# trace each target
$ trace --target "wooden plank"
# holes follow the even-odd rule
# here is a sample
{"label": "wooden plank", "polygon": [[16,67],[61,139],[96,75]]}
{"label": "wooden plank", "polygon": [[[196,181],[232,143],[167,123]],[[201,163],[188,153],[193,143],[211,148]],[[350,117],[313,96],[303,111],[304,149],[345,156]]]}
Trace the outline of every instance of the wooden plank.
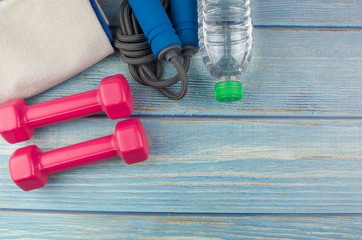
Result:
{"label": "wooden plank", "polygon": [[15,149],[25,145],[36,144],[44,150],[49,150],[110,134],[117,122],[98,118],[89,118],[65,123],[40,129],[30,142],[10,146],[1,139],[0,154],[0,208],[19,209],[41,209],[105,211],[184,212],[262,213],[361,213],[362,205],[362,135],[361,120],[285,119],[178,119],[163,119],[145,118],[143,122],[148,132],[151,145],[151,158],[146,162],[127,167],[119,158],[54,175],[45,188],[26,193],[17,188],[9,177],[7,160]]}
{"label": "wooden plank", "polygon": [[[190,73],[190,89],[188,94],[182,101],[171,101],[160,95],[158,91],[149,87],[142,86],[134,81],[130,75],[127,67],[117,55],[113,55],[70,80],[30,100],[31,104],[98,88],[100,78],[119,73],[124,73],[128,78],[134,93],[135,103],[135,115],[142,115],[229,116],[347,116],[362,117],[362,107],[362,46],[360,42],[362,38],[362,31],[287,30],[279,29],[257,29],[254,34],[255,40],[254,57],[244,78],[244,100],[233,104],[217,103],[213,98],[213,79],[205,68],[199,56],[193,58]],[[167,65],[165,77],[170,77],[173,73],[174,67]]]}
{"label": "wooden plank", "polygon": [[[308,26],[331,27],[362,27],[362,2],[357,0],[351,1],[345,1],[333,0],[328,2],[321,0],[286,1],[280,0],[252,0],[251,3],[253,23],[257,26]],[[118,12],[121,1],[107,0],[99,0],[99,2],[110,21],[111,25],[119,25],[119,21]]]}
{"label": "wooden plank", "polygon": [[236,216],[232,217],[224,216],[211,216],[147,215],[132,215],[72,213],[71,214],[59,213],[6,212],[0,212],[0,237],[7,239],[23,238],[30,239],[85,239],[90,237],[98,239],[362,239],[362,220],[361,216]]}

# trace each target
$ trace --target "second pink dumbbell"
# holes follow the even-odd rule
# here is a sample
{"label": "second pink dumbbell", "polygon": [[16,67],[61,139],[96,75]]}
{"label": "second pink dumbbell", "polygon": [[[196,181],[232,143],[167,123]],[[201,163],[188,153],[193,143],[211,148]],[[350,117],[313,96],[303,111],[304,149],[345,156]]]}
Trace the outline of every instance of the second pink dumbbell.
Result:
{"label": "second pink dumbbell", "polygon": [[42,152],[38,147],[34,145],[18,149],[11,156],[9,162],[9,169],[12,180],[23,190],[27,191],[43,187],[47,182],[50,175],[59,172],[64,171],[92,163],[108,159],[114,157],[119,156],[128,164],[138,163],[147,159],[149,155],[149,144],[145,130],[140,120],[133,118],[119,122],[115,128],[115,132],[111,135],[70,146],[46,152]]}
{"label": "second pink dumbbell", "polygon": [[16,143],[28,140],[32,137],[36,128],[57,123],[68,120],[92,115],[103,111],[112,119],[117,119],[129,116],[133,113],[133,99],[130,87],[126,79],[123,75],[119,74],[102,79],[99,89],[78,94],[30,106],[22,99],[17,99],[6,102],[0,106],[0,133],[5,140],[10,143]]}

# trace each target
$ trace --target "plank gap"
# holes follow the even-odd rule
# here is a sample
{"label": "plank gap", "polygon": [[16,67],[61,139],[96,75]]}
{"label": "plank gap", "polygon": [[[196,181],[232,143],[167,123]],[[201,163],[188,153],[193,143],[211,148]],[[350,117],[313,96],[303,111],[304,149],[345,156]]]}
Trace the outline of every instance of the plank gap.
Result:
{"label": "plank gap", "polygon": [[198,216],[221,217],[241,217],[245,216],[254,217],[252,216],[258,217],[277,216],[300,217],[358,217],[362,217],[362,213],[239,213],[215,212],[211,213],[207,212],[151,212],[124,211],[90,211],[68,210],[61,210],[39,209],[26,209],[4,208],[0,208],[0,212],[17,213],[37,213],[60,214],[73,214],[96,215],[122,215],[145,216]]}

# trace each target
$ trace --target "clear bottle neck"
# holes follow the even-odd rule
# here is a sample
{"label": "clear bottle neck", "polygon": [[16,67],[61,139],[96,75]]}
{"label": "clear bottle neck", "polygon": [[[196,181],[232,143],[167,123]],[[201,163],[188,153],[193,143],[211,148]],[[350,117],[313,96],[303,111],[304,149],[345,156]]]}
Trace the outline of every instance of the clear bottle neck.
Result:
{"label": "clear bottle neck", "polygon": [[217,83],[222,82],[241,82],[241,75],[233,75],[229,76],[221,76],[216,78],[216,81]]}

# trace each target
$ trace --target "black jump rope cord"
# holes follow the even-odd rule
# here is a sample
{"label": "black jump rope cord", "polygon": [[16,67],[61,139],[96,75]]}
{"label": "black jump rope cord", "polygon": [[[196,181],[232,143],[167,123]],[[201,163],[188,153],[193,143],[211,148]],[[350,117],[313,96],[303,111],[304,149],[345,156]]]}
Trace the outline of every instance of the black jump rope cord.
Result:
{"label": "black jump rope cord", "polygon": [[[178,75],[166,80],[160,80],[162,73],[162,63],[157,59],[155,57],[142,30],[139,25],[137,20],[129,4],[128,0],[122,2],[119,12],[120,26],[117,30],[116,37],[114,44],[116,48],[120,51],[122,60],[127,63],[131,74],[136,81],[143,85],[155,87],[166,97],[173,100],[179,100],[185,96],[188,90],[188,85],[189,83],[187,75],[190,65],[191,56],[184,56],[184,61],[182,65],[179,61],[177,57],[171,57],[170,60],[174,65],[178,72]],[[169,87],[179,82],[181,80],[181,90],[177,93],[172,93],[165,87]],[[168,15],[169,13],[169,6],[170,0],[161,0],[162,4]]]}

